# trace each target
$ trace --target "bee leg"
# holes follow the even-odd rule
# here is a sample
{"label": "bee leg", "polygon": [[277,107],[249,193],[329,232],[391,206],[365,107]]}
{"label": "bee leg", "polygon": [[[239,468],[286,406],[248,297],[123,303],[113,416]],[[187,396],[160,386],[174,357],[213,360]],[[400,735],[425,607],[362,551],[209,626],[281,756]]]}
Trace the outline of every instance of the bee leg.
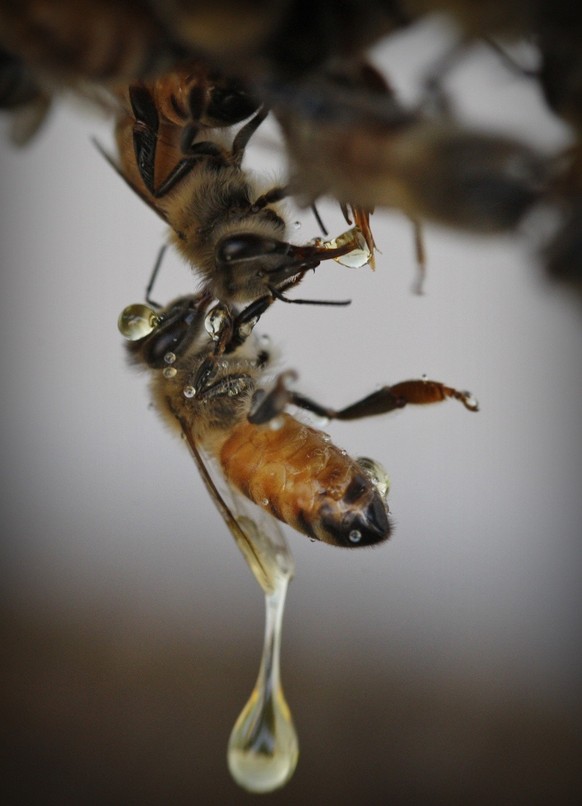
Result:
{"label": "bee leg", "polygon": [[252,332],[259,319],[274,301],[273,297],[266,295],[254,301],[234,316],[222,306],[220,327],[214,335],[215,344],[212,356],[218,357],[225,353],[232,352],[243,344]]}
{"label": "bee leg", "polygon": [[250,121],[249,121],[239,130],[234,139],[232,149],[232,154],[235,159],[236,164],[240,165],[244,154],[244,151],[250,139],[255,132],[268,115],[268,109],[262,107]]}
{"label": "bee leg", "polygon": [[296,392],[289,391],[287,401],[321,417],[340,420],[351,420],[388,413],[395,410],[403,408],[408,405],[422,405],[440,402],[450,398],[458,400],[470,411],[478,411],[479,406],[477,401],[470,392],[457,390],[437,381],[420,379],[401,382],[392,386],[385,386],[345,408],[337,410],[326,407]]}
{"label": "bee leg", "polygon": [[214,376],[217,369],[217,356],[211,355],[206,357],[197,371],[192,383],[196,394],[198,397],[208,385]]}
{"label": "bee leg", "polygon": [[186,152],[189,155],[181,160],[161,184],[155,189],[149,188],[155,198],[160,198],[168,193],[186,176],[191,172],[196,164],[207,159],[214,159],[222,157],[221,151],[217,145],[209,141],[192,144]]}
{"label": "bee leg", "polygon": [[410,217],[411,225],[412,223],[417,269],[417,275],[413,287],[413,292],[418,295],[422,295],[426,276],[426,254],[422,227],[422,223],[418,218]]}
{"label": "bee leg", "polygon": [[260,389],[255,392],[248,417],[249,422],[256,425],[264,424],[273,420],[282,413],[288,404],[294,401],[294,394],[288,387],[288,383],[296,380],[297,376],[294,371],[289,370],[278,375],[269,391]]}
{"label": "bee leg", "polygon": [[289,298],[284,295],[284,291],[301,281],[305,272],[302,272],[297,279],[293,278],[293,282],[289,281],[284,285],[282,283],[278,288],[274,286],[268,286],[274,298],[290,304],[305,304],[325,306],[346,306],[351,304],[351,300],[323,300],[296,298]]}
{"label": "bee leg", "polygon": [[269,296],[265,296],[254,301],[235,316],[221,306],[220,326],[214,335],[215,343],[211,354],[206,357],[197,371],[192,384],[196,390],[196,394],[200,394],[210,381],[216,372],[218,361],[223,354],[232,352],[242,345],[250,335],[260,317],[275,300]]}
{"label": "bee leg", "polygon": [[478,411],[478,402],[469,391],[461,391],[437,381],[425,379],[415,379],[401,382],[391,386],[385,386],[359,401],[335,413],[335,419],[348,420],[385,413],[410,405],[423,405],[437,403],[449,398],[458,400],[470,411]]}
{"label": "bee leg", "polygon": [[205,324],[206,328],[214,340],[214,346],[212,350],[201,363],[193,379],[192,383],[197,395],[201,393],[215,375],[219,359],[233,339],[235,319],[228,306],[220,304],[213,308],[206,318]]}
{"label": "bee leg", "polygon": [[237,315],[234,320],[231,337],[225,345],[224,352],[228,353],[233,351],[242,345],[250,335],[252,331],[262,315],[272,304],[275,300],[274,296],[266,295],[254,301],[241,311]]}
{"label": "bee leg", "polygon": [[251,212],[254,213],[258,212],[268,205],[278,202],[282,200],[290,195],[290,190],[288,186],[276,186],[268,191],[257,199],[256,200],[251,207]]}

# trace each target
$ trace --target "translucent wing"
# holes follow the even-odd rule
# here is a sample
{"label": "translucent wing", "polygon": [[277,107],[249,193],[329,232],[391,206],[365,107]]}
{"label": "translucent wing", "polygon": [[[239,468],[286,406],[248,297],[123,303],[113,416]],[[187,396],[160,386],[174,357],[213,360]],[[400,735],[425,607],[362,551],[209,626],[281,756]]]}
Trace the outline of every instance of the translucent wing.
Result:
{"label": "translucent wing", "polygon": [[231,487],[219,471],[212,473],[210,469],[214,464],[197,443],[189,426],[176,411],[168,399],[168,404],[179,423],[186,441],[208,492],[229,529],[251,570],[265,594],[272,594],[282,576],[288,580],[293,576],[294,562],[287,543],[279,524],[274,517],[255,506]]}

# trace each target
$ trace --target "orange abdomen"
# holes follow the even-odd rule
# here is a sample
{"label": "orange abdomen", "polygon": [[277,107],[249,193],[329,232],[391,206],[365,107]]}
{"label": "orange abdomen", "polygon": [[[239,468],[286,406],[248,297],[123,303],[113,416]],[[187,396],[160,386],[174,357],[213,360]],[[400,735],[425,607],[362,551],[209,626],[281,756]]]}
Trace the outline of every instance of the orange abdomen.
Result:
{"label": "orange abdomen", "polygon": [[358,463],[332,444],[328,436],[299,422],[285,413],[281,418],[281,427],[274,429],[268,425],[256,426],[245,421],[232,432],[221,448],[220,461],[226,477],[232,485],[254,502],[282,521],[308,536],[334,545],[349,546],[369,545],[387,539],[390,533],[386,502]]}

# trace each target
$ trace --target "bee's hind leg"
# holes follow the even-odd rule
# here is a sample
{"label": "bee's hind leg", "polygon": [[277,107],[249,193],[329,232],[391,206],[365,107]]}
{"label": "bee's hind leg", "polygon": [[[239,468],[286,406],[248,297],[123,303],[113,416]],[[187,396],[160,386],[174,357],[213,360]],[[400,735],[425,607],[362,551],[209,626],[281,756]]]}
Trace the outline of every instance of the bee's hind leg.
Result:
{"label": "bee's hind leg", "polygon": [[469,392],[461,391],[437,381],[425,379],[417,379],[401,382],[391,386],[385,386],[356,402],[340,410],[329,408],[288,388],[288,382],[296,377],[294,372],[287,372],[278,376],[272,389],[257,399],[248,420],[255,424],[267,422],[277,416],[289,404],[293,404],[320,417],[347,421],[391,412],[409,405],[423,405],[436,403],[448,399],[456,399],[471,411],[478,411],[478,402]]}

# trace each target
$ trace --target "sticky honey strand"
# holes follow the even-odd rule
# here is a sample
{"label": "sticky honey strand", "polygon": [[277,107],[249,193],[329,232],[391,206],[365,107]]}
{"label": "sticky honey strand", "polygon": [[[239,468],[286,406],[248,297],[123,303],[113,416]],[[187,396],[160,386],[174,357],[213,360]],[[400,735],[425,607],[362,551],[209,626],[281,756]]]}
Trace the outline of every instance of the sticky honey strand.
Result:
{"label": "sticky honey strand", "polygon": [[[238,522],[244,530],[256,553],[255,558],[245,551],[245,557],[265,595],[266,616],[264,641],[259,671],[256,683],[247,702],[236,721],[229,740],[227,752],[228,767],[234,779],[242,788],[254,793],[267,793],[283,786],[289,781],[295,771],[299,754],[298,740],[290,710],[284,696],[280,675],[280,653],[282,622],[287,589],[294,572],[294,562],[282,532],[276,525],[267,531],[260,529],[251,518],[239,517]],[[256,563],[256,556],[260,559],[260,566]]]}

